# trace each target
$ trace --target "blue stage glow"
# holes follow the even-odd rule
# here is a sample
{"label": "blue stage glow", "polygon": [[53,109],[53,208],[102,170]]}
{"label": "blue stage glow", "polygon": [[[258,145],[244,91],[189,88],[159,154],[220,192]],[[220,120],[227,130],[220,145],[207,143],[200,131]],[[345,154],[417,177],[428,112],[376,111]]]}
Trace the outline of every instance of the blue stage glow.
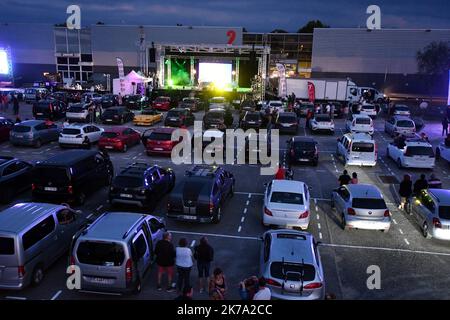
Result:
{"label": "blue stage glow", "polygon": [[6,50],[2,49],[0,49],[0,74],[6,75],[10,74],[11,70],[10,69],[10,63],[8,53]]}

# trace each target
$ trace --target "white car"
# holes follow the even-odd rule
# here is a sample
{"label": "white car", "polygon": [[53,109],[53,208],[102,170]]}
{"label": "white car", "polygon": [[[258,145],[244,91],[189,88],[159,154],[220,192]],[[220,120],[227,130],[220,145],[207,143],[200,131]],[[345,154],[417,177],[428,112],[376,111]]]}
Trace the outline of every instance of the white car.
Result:
{"label": "white car", "polygon": [[435,164],[435,157],[432,145],[428,142],[417,139],[410,139],[400,146],[398,142],[393,142],[388,145],[387,150],[387,157],[389,157],[396,162],[399,168],[417,168],[430,169],[434,168]]}
{"label": "white car", "polygon": [[229,105],[225,98],[223,97],[214,97],[210,99],[209,104],[209,108],[210,110],[217,109],[226,109]]}
{"label": "white car", "polygon": [[436,158],[437,160],[441,158],[445,160],[450,163],[450,146],[446,146],[445,142],[441,142],[437,147],[435,153],[436,151]]}
{"label": "white car", "polygon": [[273,100],[268,102],[267,106],[270,110],[271,114],[275,109],[279,113],[284,111],[284,105],[282,101]]}
{"label": "white car", "polygon": [[374,119],[377,115],[377,113],[375,105],[366,103],[365,103],[361,105],[360,114],[365,115],[369,115],[367,116],[374,117]]}
{"label": "white car", "polygon": [[104,131],[104,129],[91,124],[71,124],[71,125],[64,127],[59,135],[59,143],[60,147],[83,147],[90,148],[93,143],[97,143],[100,139],[101,135]]}
{"label": "white car", "polygon": [[68,122],[89,122],[90,118],[89,117],[88,105],[83,103],[78,103],[76,104],[71,104],[67,110],[66,113],[66,118]]}
{"label": "white car", "polygon": [[409,116],[411,115],[410,108],[408,106],[404,105],[395,105],[393,115],[402,116],[410,117]]}
{"label": "white car", "polygon": [[371,117],[367,115],[357,114],[353,114],[346,122],[346,130],[347,132],[356,133],[367,133],[371,135],[373,135],[374,131],[374,127],[372,118]]}
{"label": "white car", "polygon": [[409,137],[414,137],[416,134],[416,129],[415,122],[411,119],[407,117],[403,116],[393,116],[385,121],[385,129],[384,131],[392,137],[400,134]]}
{"label": "white car", "polygon": [[317,114],[313,117],[315,118],[310,119],[309,124],[310,129],[314,132],[325,131],[327,131],[333,134],[335,129],[334,122],[328,114]]}
{"label": "white car", "polygon": [[282,227],[295,227],[300,228],[303,230],[307,229],[310,221],[310,197],[309,188],[304,182],[289,180],[274,180],[268,184],[267,183],[264,199],[264,203],[262,215],[263,217],[263,224],[266,226],[274,225]]}
{"label": "white car", "polygon": [[363,133],[347,133],[342,138],[338,139],[336,155],[342,158],[345,166],[351,165],[362,166],[375,166],[377,162],[377,146],[375,141],[369,134]]}

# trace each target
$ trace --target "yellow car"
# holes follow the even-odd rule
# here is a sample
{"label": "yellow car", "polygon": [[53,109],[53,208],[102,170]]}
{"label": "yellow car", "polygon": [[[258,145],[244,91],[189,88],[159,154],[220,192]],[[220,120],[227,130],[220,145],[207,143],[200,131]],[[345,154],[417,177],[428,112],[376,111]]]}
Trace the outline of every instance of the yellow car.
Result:
{"label": "yellow car", "polygon": [[143,110],[141,114],[135,115],[134,119],[133,121],[134,125],[141,126],[150,126],[163,120],[163,115],[159,112],[155,110]]}

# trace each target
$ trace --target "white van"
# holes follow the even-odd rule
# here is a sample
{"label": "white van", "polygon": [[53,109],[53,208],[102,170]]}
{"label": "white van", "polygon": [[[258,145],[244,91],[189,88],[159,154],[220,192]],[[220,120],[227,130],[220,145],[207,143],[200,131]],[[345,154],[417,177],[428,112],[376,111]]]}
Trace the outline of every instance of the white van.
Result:
{"label": "white van", "polygon": [[371,117],[367,115],[357,114],[353,114],[347,119],[346,124],[346,128],[347,132],[354,133],[367,133],[371,135],[373,135],[374,131],[374,128],[373,121]]}
{"label": "white van", "polygon": [[336,150],[337,157],[342,157],[345,166],[349,165],[368,166],[375,166],[377,161],[377,146],[375,141],[369,134],[363,133],[349,133],[338,139],[337,148],[337,152]]}

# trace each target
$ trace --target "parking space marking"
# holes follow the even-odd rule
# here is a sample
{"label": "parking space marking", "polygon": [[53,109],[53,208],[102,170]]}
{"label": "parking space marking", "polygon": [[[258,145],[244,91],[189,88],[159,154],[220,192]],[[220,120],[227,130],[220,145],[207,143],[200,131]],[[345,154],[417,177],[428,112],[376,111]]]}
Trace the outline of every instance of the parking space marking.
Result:
{"label": "parking space marking", "polygon": [[404,239],[405,243],[408,245],[410,245],[409,241],[405,238]]}
{"label": "parking space marking", "polygon": [[259,241],[261,239],[258,237],[238,236],[221,234],[202,233],[185,231],[173,231],[169,230],[171,233],[176,234],[183,234],[197,236],[205,236],[212,237],[227,238],[243,240],[255,240]]}
{"label": "parking space marking", "polygon": [[247,208],[245,208],[243,212],[245,215],[247,212]]}
{"label": "parking space marking", "polygon": [[395,223],[393,224],[398,224],[396,220],[397,219],[393,219],[391,220]]}
{"label": "parking space marking", "polygon": [[249,205],[249,201],[247,200],[246,202],[246,206],[248,206]]}
{"label": "parking space marking", "polygon": [[243,223],[245,221],[245,217],[242,217],[241,219],[241,223]]}
{"label": "parking space marking", "polygon": [[264,193],[257,193],[241,192],[235,192],[235,194],[246,195],[248,195],[249,200],[253,195],[258,196],[264,196]]}
{"label": "parking space marking", "polygon": [[52,300],[56,300],[62,292],[62,290],[60,290],[50,299]]}
{"label": "parking space marking", "polygon": [[323,239],[322,233],[320,231],[319,233],[319,238],[322,239]]}
{"label": "parking space marking", "polygon": [[100,211],[103,207],[103,205],[100,205],[97,209],[96,207],[96,211]]}
{"label": "parking space marking", "polygon": [[404,235],[402,234],[404,234],[402,230],[403,229],[399,229],[400,234]]}
{"label": "parking space marking", "polygon": [[320,215],[318,213],[316,216],[317,220],[320,220]]}
{"label": "parking space marking", "polygon": [[239,226],[238,231],[238,233],[240,233],[242,229],[242,226]]}
{"label": "parking space marking", "polygon": [[5,299],[14,300],[27,300],[27,298],[25,297],[7,296],[6,295]]}
{"label": "parking space marking", "polygon": [[191,243],[190,247],[193,248],[196,242],[196,240],[193,240]]}
{"label": "parking space marking", "polygon": [[320,231],[321,227],[321,224],[319,222],[318,224],[318,228]]}

